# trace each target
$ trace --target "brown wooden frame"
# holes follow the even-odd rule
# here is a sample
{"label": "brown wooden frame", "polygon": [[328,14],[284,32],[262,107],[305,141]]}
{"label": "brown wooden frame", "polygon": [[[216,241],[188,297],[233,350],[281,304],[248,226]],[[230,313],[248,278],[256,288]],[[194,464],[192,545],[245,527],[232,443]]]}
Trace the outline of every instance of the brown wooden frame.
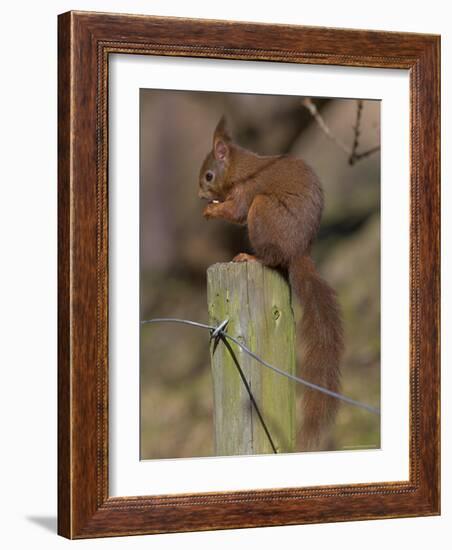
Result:
{"label": "brown wooden frame", "polygon": [[[59,312],[58,321],[58,461],[58,530],[61,535],[74,538],[264,526],[440,514],[439,419],[439,235],[440,181],[439,111],[440,37],[430,35],[230,22],[82,12],[70,12],[59,16],[58,187],[59,230],[58,259]],[[200,494],[139,497],[108,497],[108,131],[107,118],[108,62],[110,53],[180,56],[406,69],[410,70],[411,141],[410,230],[410,481]],[[393,200],[401,200],[395,189]]]}

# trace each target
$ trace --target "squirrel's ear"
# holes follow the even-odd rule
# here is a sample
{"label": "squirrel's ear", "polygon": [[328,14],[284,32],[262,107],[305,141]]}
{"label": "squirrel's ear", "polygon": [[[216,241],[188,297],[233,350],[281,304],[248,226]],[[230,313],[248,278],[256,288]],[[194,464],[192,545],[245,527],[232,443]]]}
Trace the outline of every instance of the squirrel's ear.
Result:
{"label": "squirrel's ear", "polygon": [[213,148],[214,154],[216,159],[223,161],[228,157],[229,153],[229,144],[231,140],[226,127],[226,120],[224,114],[218,123],[214,133],[213,144]]}
{"label": "squirrel's ear", "polygon": [[220,161],[224,161],[228,158],[229,154],[229,146],[227,142],[220,138],[214,140],[214,153],[215,159]]}

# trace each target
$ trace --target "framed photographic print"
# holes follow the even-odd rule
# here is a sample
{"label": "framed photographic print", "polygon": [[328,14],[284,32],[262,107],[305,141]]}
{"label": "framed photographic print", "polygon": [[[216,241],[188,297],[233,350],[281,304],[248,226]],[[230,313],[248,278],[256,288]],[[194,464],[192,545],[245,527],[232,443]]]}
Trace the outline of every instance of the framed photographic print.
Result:
{"label": "framed photographic print", "polygon": [[81,12],[70,12],[59,16],[59,472],[59,533],[69,538],[80,538],[439,514],[439,36]]}

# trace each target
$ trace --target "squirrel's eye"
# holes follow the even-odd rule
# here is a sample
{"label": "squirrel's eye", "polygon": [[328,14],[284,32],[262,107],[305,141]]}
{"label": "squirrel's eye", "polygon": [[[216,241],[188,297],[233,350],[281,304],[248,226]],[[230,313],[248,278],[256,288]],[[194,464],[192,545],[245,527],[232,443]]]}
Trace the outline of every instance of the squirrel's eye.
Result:
{"label": "squirrel's eye", "polygon": [[214,176],[213,172],[210,171],[206,172],[205,177],[205,178],[207,182],[211,182],[214,178]]}

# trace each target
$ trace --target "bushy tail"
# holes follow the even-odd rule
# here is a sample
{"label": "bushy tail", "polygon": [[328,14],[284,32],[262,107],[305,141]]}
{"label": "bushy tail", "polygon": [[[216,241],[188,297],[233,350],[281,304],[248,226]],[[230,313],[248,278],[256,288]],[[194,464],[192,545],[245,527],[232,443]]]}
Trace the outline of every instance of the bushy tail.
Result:
{"label": "bushy tail", "polygon": [[[302,308],[302,320],[299,335],[302,346],[301,372],[300,376],[309,381],[336,392],[340,390],[340,363],[344,348],[342,320],[335,292],[320,276],[317,271],[314,263],[308,255],[294,260],[289,267],[289,277],[292,289],[300,301]],[[338,405],[337,399],[328,396],[313,389],[305,388],[303,395],[301,436],[303,449],[308,450],[315,449],[326,434],[328,427],[334,419]]]}

